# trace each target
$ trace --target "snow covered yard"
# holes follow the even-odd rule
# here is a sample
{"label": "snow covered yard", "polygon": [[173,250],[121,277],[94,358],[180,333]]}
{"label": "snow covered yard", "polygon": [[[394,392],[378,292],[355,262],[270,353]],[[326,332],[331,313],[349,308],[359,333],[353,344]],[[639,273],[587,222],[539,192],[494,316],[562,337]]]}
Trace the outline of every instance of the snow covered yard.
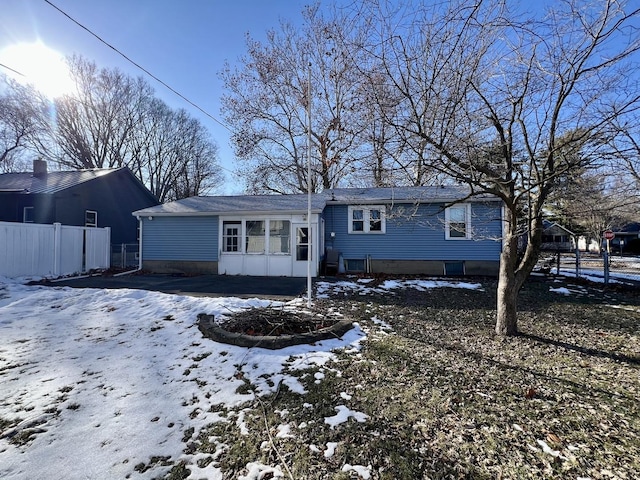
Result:
{"label": "snow covered yard", "polygon": [[[491,281],[473,282],[353,278],[338,282],[317,282],[316,309],[354,318],[357,326],[340,339],[275,351],[227,346],[203,338],[195,323],[199,312],[220,315],[274,303],[258,299],[185,297],[133,290],[102,290],[30,287],[0,279],[0,479],[52,478],[83,479],[147,478],[253,480],[275,478],[333,479],[498,478],[632,478],[640,468],[640,300],[636,293],[558,282],[528,284],[521,294],[520,337],[504,340],[492,336],[495,285]],[[304,302],[294,300],[286,308],[304,310]]]}
{"label": "snow covered yard", "polygon": [[[323,365],[333,357],[332,350],[338,348],[356,348],[363,334],[358,328],[352,329],[343,339],[273,351],[258,348],[248,349],[219,344],[203,338],[196,326],[197,313],[205,312],[220,315],[245,308],[268,305],[268,301],[177,296],[136,290],[105,290],[29,287],[4,281],[0,287],[0,479],[50,478],[54,471],[57,478],[155,478],[169,469],[159,464],[181,460],[191,464],[195,456],[182,454],[190,432],[199,432],[203,426],[221,420],[217,408],[233,409],[254,398],[253,390],[260,395],[274,391],[281,384],[296,392],[304,392],[303,386],[288,371]],[[223,478],[219,470],[210,463],[207,468],[194,469],[193,478]],[[146,465],[155,458],[157,464]],[[243,389],[249,383],[252,390]]]}

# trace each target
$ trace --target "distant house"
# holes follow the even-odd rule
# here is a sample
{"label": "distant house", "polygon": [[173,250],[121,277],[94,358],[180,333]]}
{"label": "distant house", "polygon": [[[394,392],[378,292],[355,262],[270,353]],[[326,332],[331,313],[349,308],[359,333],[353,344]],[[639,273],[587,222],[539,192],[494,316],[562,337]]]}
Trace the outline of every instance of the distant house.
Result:
{"label": "distant house", "polygon": [[611,240],[611,247],[615,252],[639,254],[640,252],[640,223],[635,222],[622,225],[612,229],[615,236],[613,240]]}
{"label": "distant house", "polygon": [[575,251],[577,238],[573,232],[559,224],[548,220],[543,220],[543,228],[541,250],[545,251],[564,252],[568,252]]}
{"label": "distant house", "polygon": [[72,226],[111,227],[111,244],[137,243],[137,222],[131,215],[132,211],[153,206],[159,203],[155,197],[133,174],[128,168],[78,170],[74,171],[48,171],[46,162],[35,159],[33,172],[0,174],[0,221],[48,224],[59,223]]}
{"label": "distant house", "polygon": [[502,202],[495,196],[468,197],[468,189],[461,187],[409,187],[396,188],[335,189],[311,196],[310,232],[308,224],[308,198],[306,194],[284,195],[194,197],[138,210],[134,214],[140,222],[142,269],[159,272],[181,272],[269,276],[306,276],[309,253],[312,276],[320,275],[327,252],[339,253],[341,271],[402,274],[459,275],[496,275],[498,270],[502,233]]}

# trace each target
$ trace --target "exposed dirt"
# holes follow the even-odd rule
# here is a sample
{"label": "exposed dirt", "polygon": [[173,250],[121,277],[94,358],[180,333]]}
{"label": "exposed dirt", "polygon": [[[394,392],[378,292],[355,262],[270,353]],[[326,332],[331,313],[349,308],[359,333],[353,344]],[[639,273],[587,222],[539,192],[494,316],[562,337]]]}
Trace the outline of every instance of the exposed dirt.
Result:
{"label": "exposed dirt", "polygon": [[315,307],[313,312],[303,312],[280,308],[267,307],[263,308],[255,308],[235,313],[231,315],[219,326],[229,332],[260,336],[277,336],[310,333],[332,326],[339,321],[338,317],[325,315]]}

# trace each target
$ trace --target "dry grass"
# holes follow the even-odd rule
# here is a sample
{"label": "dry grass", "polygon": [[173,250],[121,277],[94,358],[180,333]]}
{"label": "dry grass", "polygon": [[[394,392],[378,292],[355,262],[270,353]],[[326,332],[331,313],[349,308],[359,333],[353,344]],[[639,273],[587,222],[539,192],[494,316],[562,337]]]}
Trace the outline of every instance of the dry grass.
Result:
{"label": "dry grass", "polygon": [[[277,395],[248,404],[242,415],[250,434],[242,433],[234,417],[203,430],[189,451],[211,453],[221,441],[226,445],[212,460],[224,470],[226,479],[237,478],[250,460],[289,468],[294,479],[357,479],[355,472],[342,472],[343,464],[370,466],[371,479],[527,479],[550,478],[633,479],[640,473],[640,297],[637,292],[571,285],[571,296],[548,291],[551,285],[542,281],[527,284],[521,293],[519,321],[520,336],[504,339],[493,336],[495,283],[484,280],[482,291],[441,288],[424,292],[408,289],[385,295],[340,297],[318,302],[318,310],[336,309],[357,321],[370,333],[359,355],[341,353],[318,384],[310,371],[299,374],[309,393],[301,396],[282,388]],[[332,428],[324,422],[341,403],[370,417],[361,423],[352,420]],[[274,438],[280,424],[290,424],[292,438]],[[322,453],[330,442],[338,443],[333,455],[327,457]],[[384,321],[393,328],[389,330],[372,321],[373,316]]]}

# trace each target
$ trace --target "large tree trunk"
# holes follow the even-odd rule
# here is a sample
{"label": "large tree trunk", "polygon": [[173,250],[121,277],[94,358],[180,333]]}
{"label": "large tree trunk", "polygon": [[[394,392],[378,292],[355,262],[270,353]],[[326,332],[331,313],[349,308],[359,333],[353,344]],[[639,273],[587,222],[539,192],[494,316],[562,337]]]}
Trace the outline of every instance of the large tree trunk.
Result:
{"label": "large tree trunk", "polygon": [[506,219],[504,226],[504,241],[500,259],[497,293],[497,308],[495,332],[501,336],[510,336],[518,334],[517,321],[517,301],[519,292],[537,262],[541,242],[542,228],[542,216],[541,212],[542,198],[538,198],[536,203],[531,205],[530,209],[537,214],[528,218],[527,245],[520,259],[518,247],[519,239],[516,225],[518,217],[516,207],[505,209]]}
{"label": "large tree trunk", "polygon": [[517,261],[517,237],[509,233],[504,243],[500,259],[497,293],[497,310],[495,331],[497,335],[504,336],[516,335],[518,331],[517,328],[517,299],[519,287],[516,277],[515,268]]}

